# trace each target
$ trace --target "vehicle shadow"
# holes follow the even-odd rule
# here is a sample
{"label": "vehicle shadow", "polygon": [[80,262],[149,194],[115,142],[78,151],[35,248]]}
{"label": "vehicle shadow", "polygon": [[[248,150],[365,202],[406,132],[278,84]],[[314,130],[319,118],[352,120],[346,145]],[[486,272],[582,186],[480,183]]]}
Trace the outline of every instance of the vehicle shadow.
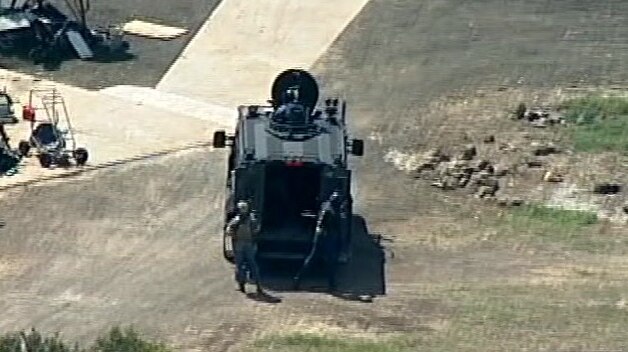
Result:
{"label": "vehicle shadow", "polygon": [[370,302],[374,297],[386,295],[385,261],[386,257],[384,249],[381,243],[382,236],[370,233],[364,218],[354,214],[352,221],[352,237],[351,260],[347,263],[339,266],[337,274],[337,287],[334,293],[330,292],[323,270],[323,266],[319,263],[313,265],[309,273],[302,278],[299,289],[295,291],[292,279],[301,266],[302,262],[281,263],[260,263],[263,288],[276,292],[320,292],[329,293],[340,299]]}

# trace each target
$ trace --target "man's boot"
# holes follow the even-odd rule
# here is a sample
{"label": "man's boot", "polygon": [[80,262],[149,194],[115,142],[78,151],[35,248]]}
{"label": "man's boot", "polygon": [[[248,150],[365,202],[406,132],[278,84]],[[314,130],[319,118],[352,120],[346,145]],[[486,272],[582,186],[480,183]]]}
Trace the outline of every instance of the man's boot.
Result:
{"label": "man's boot", "polygon": [[337,291],[336,276],[336,272],[335,268],[333,269],[328,269],[328,283],[329,291],[332,292],[332,293]]}
{"label": "man's boot", "polygon": [[337,291],[337,287],[335,278],[330,278],[328,282],[329,290],[332,293]]}
{"label": "man's boot", "polygon": [[241,276],[243,276],[241,270],[243,269],[239,267],[236,267],[235,274],[235,281],[237,282],[238,286],[238,290],[243,293],[245,293],[246,275],[245,273],[244,278]]}
{"label": "man's boot", "polygon": [[265,294],[265,293],[263,289],[259,283],[256,283],[256,292],[258,296],[264,296]]}

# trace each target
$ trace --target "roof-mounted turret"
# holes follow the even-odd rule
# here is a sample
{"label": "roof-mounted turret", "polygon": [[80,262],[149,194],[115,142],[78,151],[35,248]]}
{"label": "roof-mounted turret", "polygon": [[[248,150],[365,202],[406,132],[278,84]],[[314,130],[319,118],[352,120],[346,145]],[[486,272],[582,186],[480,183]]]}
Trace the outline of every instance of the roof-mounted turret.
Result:
{"label": "roof-mounted turret", "polygon": [[346,104],[338,99],[326,99],[318,106],[319,86],[311,74],[304,70],[292,68],[281,72],[272,83],[270,106],[251,105],[238,107],[238,121],[235,133],[228,136],[225,131],[217,131],[214,136],[214,147],[237,146],[240,160],[248,162],[255,161],[283,160],[287,158],[297,158],[301,161],[337,165],[345,165],[348,152],[360,156],[363,152],[362,140],[349,139],[345,122]]}
{"label": "roof-mounted turret", "polygon": [[269,102],[273,105],[272,124],[280,125],[284,128],[304,128],[312,124],[314,109],[318,100],[319,93],[319,89],[315,80],[308,72],[298,69],[289,69],[278,75],[271,88],[271,94],[272,100]]}

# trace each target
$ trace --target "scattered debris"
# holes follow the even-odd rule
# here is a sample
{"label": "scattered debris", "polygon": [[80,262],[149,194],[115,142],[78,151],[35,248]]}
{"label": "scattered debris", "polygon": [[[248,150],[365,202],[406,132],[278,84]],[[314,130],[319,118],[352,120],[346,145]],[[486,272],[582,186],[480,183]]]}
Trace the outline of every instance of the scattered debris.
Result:
{"label": "scattered debris", "polygon": [[477,151],[476,147],[472,144],[469,144],[463,149],[462,154],[460,158],[463,160],[471,160],[477,155]]}
{"label": "scattered debris", "polygon": [[[415,171],[418,178],[425,180],[434,187],[444,191],[461,190],[473,197],[483,199],[492,199],[500,206],[504,207],[524,205],[524,199],[504,197],[502,187],[516,187],[515,176],[523,177],[521,184],[538,183],[555,183],[551,188],[562,188],[570,178],[566,170],[559,166],[567,161],[566,157],[574,153],[561,144],[561,136],[551,137],[544,133],[540,135],[533,130],[519,133],[511,139],[493,133],[476,136],[465,135],[457,149],[446,154],[440,149],[432,149],[423,155]],[[517,119],[527,122],[534,126],[541,127],[565,124],[565,120],[559,112],[547,107],[526,108],[525,104],[520,104],[516,112]],[[615,194],[621,192],[621,185],[606,183],[595,186],[595,193],[606,194]],[[620,208],[628,215],[628,203]],[[538,191],[542,191],[546,186],[539,185]],[[476,144],[464,144],[474,140]],[[538,189],[534,189],[532,196],[536,193]],[[579,179],[578,173],[573,179]],[[528,199],[524,196],[526,204]]]}
{"label": "scattered debris", "polygon": [[517,151],[520,149],[515,146],[509,143],[503,143],[499,145],[498,149],[501,151],[508,152],[513,151]]}
{"label": "scattered debris", "polygon": [[546,156],[548,155],[560,153],[560,152],[559,148],[552,143],[551,142],[547,143],[542,143],[534,142],[530,145],[533,149],[532,151],[533,155],[538,156]]}
{"label": "scattered debris", "polygon": [[520,206],[524,203],[523,199],[519,198],[500,198],[498,199],[497,200],[497,204],[504,207],[511,206]]}
{"label": "scattered debris", "polygon": [[127,23],[123,26],[123,31],[129,34],[145,37],[164,40],[171,40],[186,34],[190,31],[186,29],[168,26],[147,22],[140,20],[134,20]]}
{"label": "scattered debris", "polygon": [[426,170],[435,170],[437,165],[442,162],[450,161],[450,157],[443,153],[441,149],[433,149],[426,152],[423,156],[422,161],[419,165],[416,171],[419,172]]}
{"label": "scattered debris", "polygon": [[525,162],[525,164],[530,168],[538,168],[543,166],[544,165],[543,161],[536,159],[532,159]]}
{"label": "scattered debris", "polygon": [[543,181],[548,182],[557,183],[562,182],[564,181],[564,177],[562,174],[555,171],[547,171],[543,177]]}
{"label": "scattered debris", "polygon": [[515,113],[515,117],[519,120],[523,120],[530,123],[534,127],[540,128],[544,128],[548,126],[559,125],[565,124],[565,120],[563,116],[559,113],[553,110],[549,107],[539,107],[527,108],[525,104],[521,103],[518,107]]}
{"label": "scattered debris", "polygon": [[620,192],[621,190],[621,185],[613,183],[599,183],[601,184],[595,184],[593,192],[599,194],[606,194],[604,195],[616,194]]}
{"label": "scattered debris", "polygon": [[495,178],[490,178],[487,178],[479,181],[479,188],[474,197],[481,198],[490,198],[494,197],[500,188],[499,181]]}
{"label": "scattered debris", "polygon": [[433,179],[432,186],[444,190],[451,190],[465,188],[469,189],[477,198],[493,198],[500,188],[498,178],[508,173],[508,168],[493,165],[490,161],[479,159],[473,160],[477,154],[477,150],[475,146],[470,144],[465,146],[456,159],[450,160],[449,156],[443,154],[439,151],[431,151],[426,154],[424,163],[416,170],[419,177],[429,171],[433,172],[427,177]]}
{"label": "scattered debris", "polygon": [[494,168],[494,175],[497,177],[501,177],[506,176],[511,173],[511,172],[510,168],[505,166],[499,165],[495,165]]}

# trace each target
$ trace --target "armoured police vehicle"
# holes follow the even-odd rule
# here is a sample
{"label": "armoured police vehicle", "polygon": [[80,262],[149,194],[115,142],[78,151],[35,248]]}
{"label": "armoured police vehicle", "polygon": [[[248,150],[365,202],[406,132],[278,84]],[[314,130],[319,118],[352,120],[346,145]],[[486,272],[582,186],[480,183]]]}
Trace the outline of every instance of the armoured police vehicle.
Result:
{"label": "armoured police vehicle", "polygon": [[[336,255],[343,257],[348,254],[351,229],[352,201],[350,190],[352,173],[348,166],[348,155],[362,156],[364,151],[363,140],[349,138],[346,122],[346,103],[335,99],[326,99],[323,106],[318,109],[319,87],[312,75],[306,71],[298,69],[290,69],[278,74],[271,88],[272,98],[267,106],[253,105],[240,107],[235,132],[228,135],[223,129],[214,133],[213,148],[229,147],[227,170],[225,217],[225,225],[236,214],[235,204],[242,199],[248,201],[252,210],[261,222],[261,230],[258,236],[258,254],[260,259],[291,260],[303,260],[312,249],[316,225],[322,205],[334,192],[340,195],[342,206],[335,210],[338,226],[330,232],[329,236],[339,236],[341,245]],[[231,240],[223,231],[224,255],[226,260],[234,262]]]}

